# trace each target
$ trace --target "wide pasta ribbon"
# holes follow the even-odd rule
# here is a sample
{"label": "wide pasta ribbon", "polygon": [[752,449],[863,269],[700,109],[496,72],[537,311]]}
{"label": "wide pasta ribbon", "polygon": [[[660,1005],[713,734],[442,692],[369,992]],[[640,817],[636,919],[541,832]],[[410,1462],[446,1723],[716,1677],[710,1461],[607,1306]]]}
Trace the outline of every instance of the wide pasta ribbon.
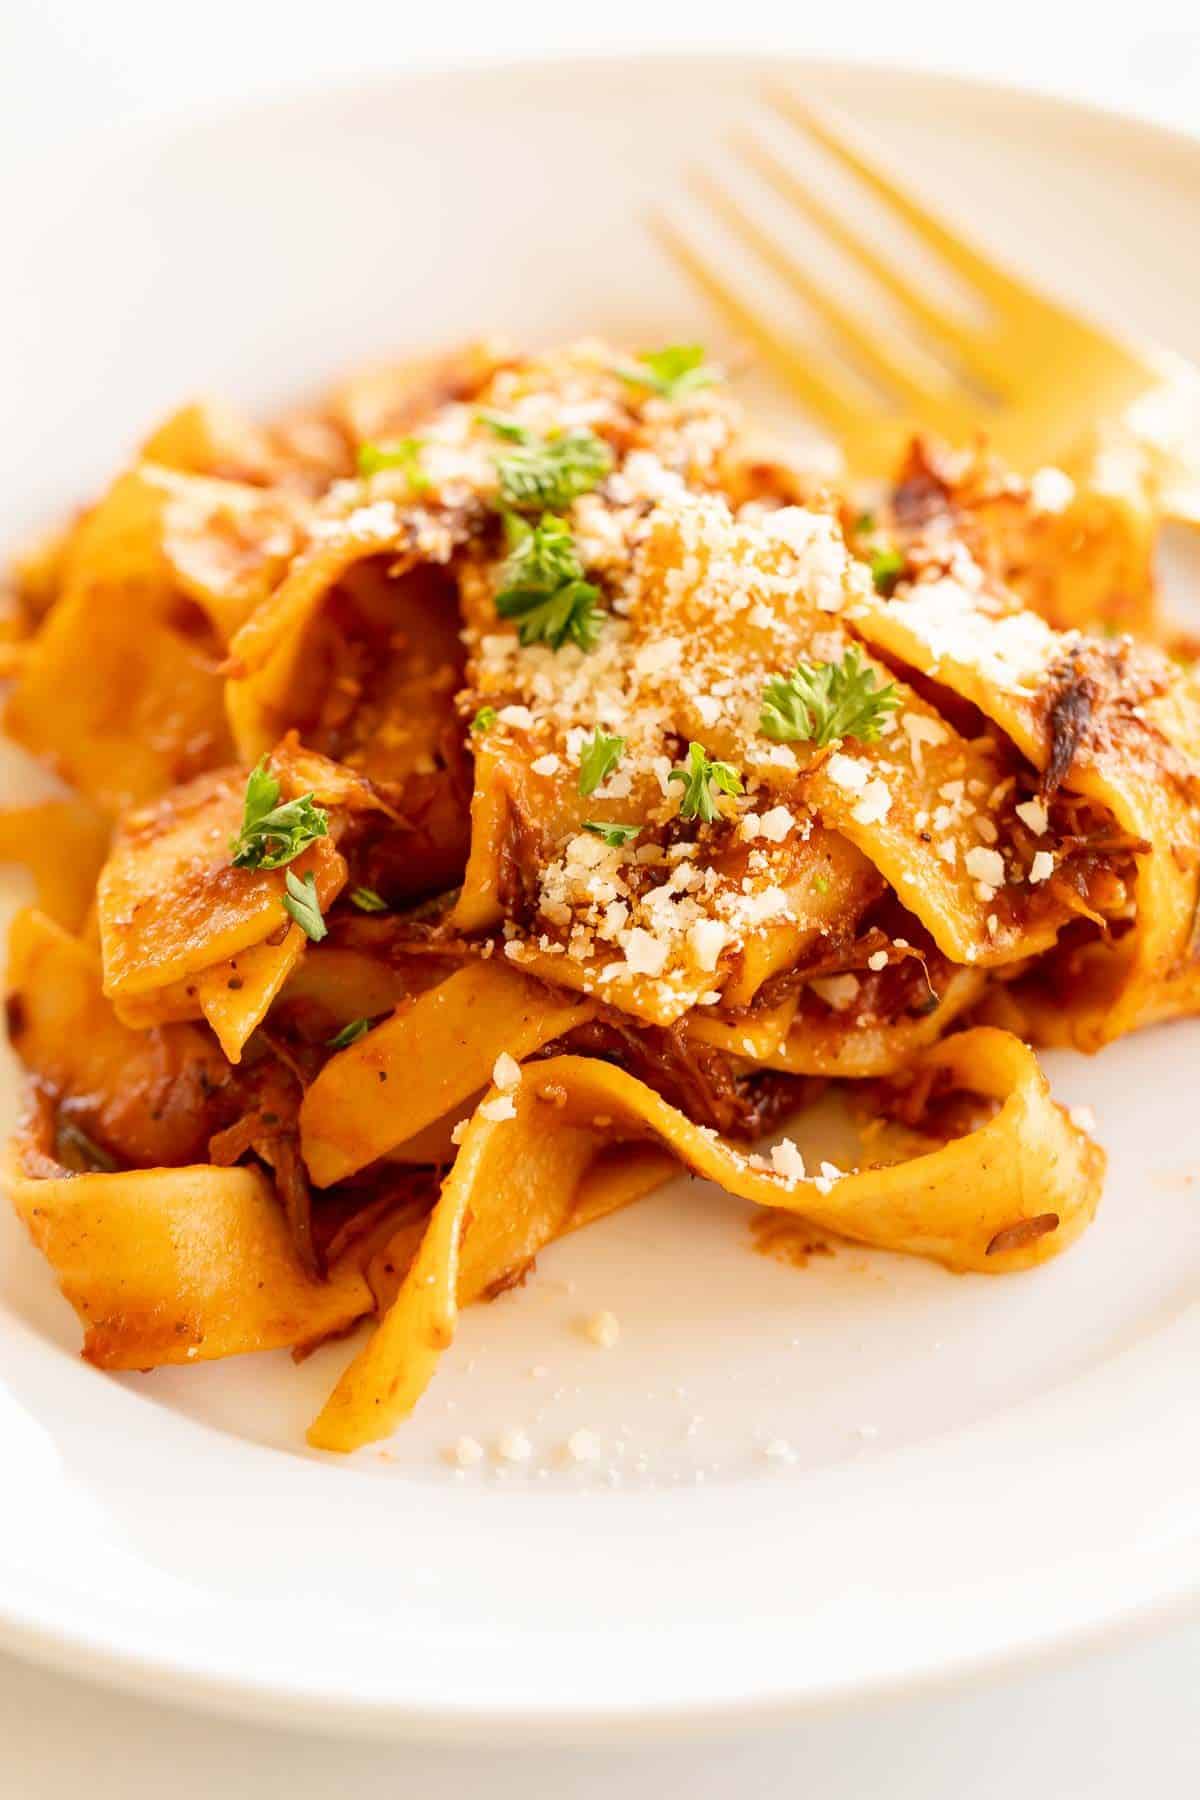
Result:
{"label": "wide pasta ribbon", "polygon": [[977,1130],[902,1164],[861,1170],[835,1180],[783,1177],[692,1122],[640,1082],[609,1064],[567,1055],[526,1066],[510,1118],[489,1118],[494,1091],[475,1113],[411,1267],[389,1312],[342,1377],[308,1436],[315,1446],[346,1452],[388,1434],[415,1406],[454,1335],[458,1306],[528,1262],[542,1245],[568,1227],[590,1172],[616,1136],[655,1140],[687,1169],[756,1204],[799,1214],[820,1227],[874,1246],[935,1258],[952,1268],[996,1272],[1029,1267],[1063,1250],[1088,1224],[1099,1199],[1105,1156],[1054,1101],[1030,1049],[1004,1032],[978,1027],[925,1051],[912,1068],[998,1103],[997,1113]]}
{"label": "wide pasta ribbon", "polygon": [[[482,634],[472,670],[477,695],[493,703],[494,720],[477,751],[471,853],[454,923],[472,931],[495,923],[514,877],[539,908],[521,942],[508,948],[526,970],[597,996],[653,1024],[666,1025],[715,1000],[736,1013],[770,980],[822,953],[831,934],[845,938],[887,884],[950,961],[985,969],[1050,950],[1074,911],[1051,886],[1008,880],[1005,854],[1021,835],[1012,753],[901,681],[883,661],[862,664],[875,692],[890,685],[889,708],[872,730],[837,745],[770,739],[762,724],[764,691],[800,664],[838,667],[856,645],[845,625],[870,585],[827,516],[790,507],[755,524],[735,519],[722,501],[692,495],[663,501],[650,516],[622,609],[591,654],[523,650],[501,630]],[[672,826],[675,805],[671,756],[679,742],[701,744],[752,784],[754,811],[727,808],[725,828],[702,845],[707,910],[721,922],[719,959],[705,963],[671,939],[672,908],[629,887],[629,865],[656,848],[609,846],[615,860],[591,886],[633,901],[623,926],[588,908],[586,870],[602,853],[575,834],[634,817]],[[625,743],[613,794],[579,780],[577,735],[599,707]],[[625,927],[635,922],[666,951],[656,968],[622,954]]]}
{"label": "wide pasta ribbon", "polygon": [[424,993],[400,1003],[392,1017],[330,1059],[305,1095],[300,1114],[301,1144],[307,1167],[318,1187],[342,1180],[381,1156],[404,1146],[490,1085],[494,1063],[502,1051],[520,1060],[593,1017],[595,1007],[521,976],[503,962],[474,961]]}
{"label": "wide pasta ribbon", "polygon": [[891,1020],[864,1020],[836,1012],[805,993],[785,1005],[740,1021],[702,1013],[689,1020],[688,1037],[745,1059],[754,1066],[793,1074],[852,1079],[870,1079],[890,1075],[909,1065],[915,1053],[934,1043],[985,992],[986,974],[978,969],[953,969],[924,1012]]}
{"label": "wide pasta ribbon", "polygon": [[1046,791],[1078,795],[1110,813],[1119,829],[1145,844],[1137,860],[1133,927],[1115,941],[1099,941],[1066,960],[1053,955],[1006,997],[1006,1013],[1038,1040],[1092,1051],[1149,1022],[1196,1010],[1200,995],[1195,926],[1200,896],[1200,844],[1196,800],[1200,769],[1200,696],[1194,680],[1147,647],[1056,633],[1034,614],[1002,606],[982,607],[977,596],[948,578],[907,589],[891,601],[865,600],[855,606],[851,622],[872,647],[905,662],[980,709],[1042,774]]}
{"label": "wide pasta ribbon", "polygon": [[8,1191],[36,1246],[45,1254],[85,1330],[83,1356],[104,1369],[138,1370],[302,1344],[342,1332],[374,1307],[373,1297],[362,1270],[347,1258],[323,1282],[302,1266],[271,1182],[261,1170],[248,1167],[220,1168],[205,1164],[114,1173],[72,1174],[27,1149],[16,1153],[5,1176]]}
{"label": "wide pasta ribbon", "polygon": [[[231,866],[230,843],[240,826],[246,785],[245,772],[234,768],[205,775],[154,806],[126,815],[97,885],[105,991],[125,1023],[143,1028],[186,1018],[207,1018],[230,1062],[237,1063],[249,1038],[296,967],[306,946],[305,935],[284,910],[285,869],[244,869]],[[319,908],[326,911],[344,886],[347,865],[335,846],[351,815],[384,810],[370,786],[358,775],[288,740],[276,747],[271,767],[288,797],[309,794],[329,811],[329,834],[313,841],[290,866],[300,880],[312,874]]]}
{"label": "wide pasta ribbon", "polygon": [[115,815],[228,758],[231,751],[214,641],[188,617],[180,584],[163,550],[169,487],[164,472],[145,466],[124,473],[70,535],[63,551],[60,592],[27,650],[4,713],[6,732],[31,751],[51,761],[57,772],[105,812]]}

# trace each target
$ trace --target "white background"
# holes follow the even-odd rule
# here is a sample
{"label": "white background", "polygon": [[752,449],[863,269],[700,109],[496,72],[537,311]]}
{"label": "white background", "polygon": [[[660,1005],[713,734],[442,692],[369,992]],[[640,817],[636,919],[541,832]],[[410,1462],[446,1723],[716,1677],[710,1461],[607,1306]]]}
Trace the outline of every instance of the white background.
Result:
{"label": "white background", "polygon": [[[453,1796],[652,1796],[686,1790],[693,1800],[739,1795],[888,1796],[888,1800],[1113,1797],[1142,1793],[1163,1800],[1200,1791],[1200,1626],[1194,1625],[944,1698],[824,1717],[759,1740],[493,1755],[344,1743],[291,1734],[211,1721],[113,1695],[0,1659],[0,1795],[45,1800],[87,1792],[90,1800],[133,1800],[170,1791],[174,1800],[239,1800],[286,1792],[291,1800],[355,1793],[361,1800],[419,1790],[424,1800]],[[817,9],[812,3],[667,6],[612,0],[594,6],[529,3],[417,6],[410,0],[291,1],[207,0],[184,7],[166,0],[0,0],[0,156],[21,158],[35,184],[39,149],[134,117],[174,119],[186,107],[394,67],[503,55],[671,45],[779,48],[928,66],[1015,80],[1125,107],[1186,128],[1200,128],[1200,28],[1194,7],[1141,2],[1118,24],[1109,9],[1022,1],[1003,7],[861,4]]]}
{"label": "white background", "polygon": [[859,0],[853,5],[816,5],[813,0],[663,3],[650,0],[459,0],[437,5],[405,0],[201,0],[184,8],[150,0],[3,0],[0,11],[0,140],[28,147],[132,115],[173,114],[182,103],[235,97],[268,88],[456,59],[661,46],[768,48],[913,64],[1016,81],[1126,106],[1184,126],[1200,122],[1200,23],[1193,0],[1144,0],[1120,9],[1060,0],[1007,0],[1001,5],[938,5],[929,0]]}

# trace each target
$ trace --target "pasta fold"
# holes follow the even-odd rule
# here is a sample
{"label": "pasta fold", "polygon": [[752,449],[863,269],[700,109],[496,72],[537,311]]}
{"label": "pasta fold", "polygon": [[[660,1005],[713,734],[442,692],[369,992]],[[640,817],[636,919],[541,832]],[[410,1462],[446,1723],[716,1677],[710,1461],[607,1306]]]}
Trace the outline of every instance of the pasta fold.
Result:
{"label": "pasta fold", "polygon": [[984,609],[959,584],[946,580],[915,586],[888,602],[864,602],[855,609],[855,625],[871,644],[909,663],[973,705],[1005,733],[1041,775],[1046,797],[1076,795],[1101,809],[1137,848],[1128,928],[1050,957],[1004,998],[1009,1017],[1021,1016],[1026,1030],[1042,1042],[1069,1043],[1090,1052],[1149,1022],[1193,1010],[1199,991],[1195,924],[1200,898],[1200,821],[1196,804],[1200,765],[1200,688],[1156,650],[1124,640],[1089,640],[1054,632],[1035,615],[1002,604]]}
{"label": "pasta fold", "polygon": [[46,758],[64,780],[114,816],[227,759],[231,752],[215,643],[202,616],[193,616],[162,550],[166,492],[151,468],[125,473],[73,532],[65,551],[59,596],[28,648],[5,708],[5,730],[27,749]]}
{"label": "pasta fold", "polygon": [[14,1205],[85,1328],[83,1355],[99,1367],[116,1370],[144,1369],[296,1345],[342,1332],[374,1307],[364,1274],[350,1261],[320,1281],[306,1271],[297,1256],[270,1180],[258,1169],[200,1165],[94,1174],[46,1174],[45,1163],[19,1154],[6,1180]]}
{"label": "pasta fold", "polygon": [[107,853],[111,837],[111,824],[90,801],[70,798],[0,811],[0,861],[22,864],[32,871],[39,909],[71,933],[81,931],[94,903],[96,882]]}
{"label": "pasta fold", "polygon": [[[295,965],[305,946],[283,906],[288,870],[301,881],[312,875],[318,904],[324,912],[345,884],[346,864],[334,846],[344,818],[333,812],[328,835],[317,838],[286,868],[235,868],[229,856],[242,819],[246,777],[231,769],[201,777],[154,806],[126,814],[97,887],[105,991],[130,1023],[143,1025],[175,1018],[208,1016],[225,1042],[238,1052]],[[361,780],[287,743],[272,760],[284,794],[308,793],[336,808],[371,810],[376,801]]]}
{"label": "pasta fold", "polygon": [[938,1077],[998,1104],[995,1116],[966,1135],[902,1163],[824,1179],[784,1176],[701,1129],[624,1071],[589,1059],[561,1055],[526,1068],[511,1119],[489,1120],[486,1101],[473,1117],[407,1277],[373,1336],[344,1374],[308,1436],[315,1446],[345,1452],[389,1434],[416,1404],[453,1337],[458,1307],[563,1231],[588,1168],[615,1134],[656,1139],[689,1170],[756,1204],[799,1214],[819,1227],[878,1247],[935,1258],[951,1268],[993,1272],[1029,1267],[1061,1251],[1086,1227],[1098,1202],[1105,1155],[1053,1101],[1031,1051],[1007,1033],[979,1027],[926,1050],[913,1064],[915,1077]]}
{"label": "pasta fold", "polygon": [[489,1085],[495,1060],[504,1052],[519,1061],[593,1016],[594,1007],[542,987],[500,962],[471,963],[424,993],[400,1003],[392,1017],[331,1058],[307,1092],[300,1113],[301,1140],[306,1164],[318,1187],[340,1180],[399,1147]]}

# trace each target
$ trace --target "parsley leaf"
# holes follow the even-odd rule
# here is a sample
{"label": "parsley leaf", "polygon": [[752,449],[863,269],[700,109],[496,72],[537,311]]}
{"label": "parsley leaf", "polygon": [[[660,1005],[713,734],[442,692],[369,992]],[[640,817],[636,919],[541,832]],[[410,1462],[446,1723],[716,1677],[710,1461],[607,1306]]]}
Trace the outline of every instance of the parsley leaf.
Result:
{"label": "parsley leaf", "polygon": [[636,364],[620,367],[615,372],[627,383],[646,387],[665,398],[676,401],[700,388],[711,385],[717,380],[716,372],[705,364],[703,348],[697,345],[673,345],[660,350],[639,353]]}
{"label": "parsley leaf", "polygon": [[867,561],[876,591],[886,597],[890,595],[904,570],[906,559],[904,553],[881,534],[875,514],[865,510],[857,517],[852,528],[852,538],[862,541],[856,552]]}
{"label": "parsley leaf", "polygon": [[580,756],[580,771],[578,781],[578,793],[585,797],[593,793],[607,778],[617,766],[626,747],[626,738],[618,735],[606,735],[597,727],[590,742],[582,748]]}
{"label": "parsley leaf", "polygon": [[315,804],[311,793],[279,805],[280,783],[269,771],[265,756],[248,777],[240,832],[229,843],[233,867],[275,869],[292,861],[312,842],[328,834],[328,814]]}
{"label": "parsley leaf", "polygon": [[365,886],[358,886],[351,890],[349,897],[351,903],[356,909],[365,913],[380,913],[388,910],[388,904],[378,892]]}
{"label": "parsley leaf", "polygon": [[320,942],[327,934],[327,927],[322,915],[316,889],[315,877],[310,870],[301,880],[293,870],[289,869],[286,876],[286,891],[283,898],[283,905],[286,912],[302,929],[311,941]]}
{"label": "parsley leaf", "polygon": [[693,741],[689,743],[687,763],[671,769],[668,781],[683,783],[684,789],[678,815],[685,819],[698,817],[702,822],[712,823],[721,817],[716,801],[716,791],[731,795],[742,792],[742,780],[737,771],[727,762],[711,760],[701,743]]}
{"label": "parsley leaf", "polygon": [[583,570],[569,525],[563,518],[547,511],[535,526],[511,511],[503,514],[506,539],[509,553],[504,572],[507,583],[549,589],[582,576]]}
{"label": "parsley leaf", "polygon": [[583,830],[600,838],[609,848],[619,848],[630,842],[638,836],[641,828],[637,825],[598,821],[583,821]]}
{"label": "parsley leaf", "polygon": [[515,444],[529,444],[533,435],[527,428],[496,413],[488,411],[482,411],[476,414],[477,421],[487,426],[499,438]]}
{"label": "parsley leaf", "polygon": [[360,1017],[348,1023],[332,1037],[326,1040],[327,1047],[336,1050],[341,1050],[356,1042],[370,1030],[372,1022],[370,1018]]}
{"label": "parsley leaf", "polygon": [[519,638],[523,646],[545,641],[557,650],[569,639],[585,651],[595,648],[601,623],[596,605],[598,594],[596,589],[582,580],[565,585],[551,593],[532,593],[528,590],[509,589],[497,599],[497,608],[503,617],[520,617]]}
{"label": "parsley leaf", "polygon": [[781,742],[807,740],[822,748],[835,739],[854,738],[866,743],[877,740],[883,720],[899,704],[894,683],[878,686],[874,669],[865,663],[856,644],[849,646],[840,663],[798,664],[790,677],[772,677],[763,691],[759,728],[765,736]]}
{"label": "parsley leaf", "polygon": [[905,558],[901,551],[892,546],[880,546],[871,550],[868,561],[873,583],[877,592],[885,596],[891,593],[904,570]]}
{"label": "parsley leaf", "polygon": [[488,704],[479,708],[470,723],[469,730],[471,735],[480,736],[484,734],[495,724],[497,716],[496,709]]}
{"label": "parsley leaf", "polygon": [[430,480],[421,467],[420,456],[423,440],[409,435],[389,444],[365,442],[358,446],[357,467],[360,476],[367,477],[384,470],[397,469],[404,473],[411,493],[418,494],[428,491],[431,485]]}
{"label": "parsley leaf", "polygon": [[596,646],[602,623],[598,590],[583,579],[583,571],[569,527],[562,518],[546,512],[535,527],[510,512],[504,516],[511,549],[503,571],[503,584],[494,601],[500,617],[519,619],[519,641],[523,645],[545,642],[557,651],[568,639],[587,652]]}
{"label": "parsley leaf", "polygon": [[501,502],[516,511],[548,510],[561,512],[577,497],[594,489],[612,468],[613,458],[607,443],[588,430],[579,430],[550,437],[541,443],[528,439],[497,460]]}

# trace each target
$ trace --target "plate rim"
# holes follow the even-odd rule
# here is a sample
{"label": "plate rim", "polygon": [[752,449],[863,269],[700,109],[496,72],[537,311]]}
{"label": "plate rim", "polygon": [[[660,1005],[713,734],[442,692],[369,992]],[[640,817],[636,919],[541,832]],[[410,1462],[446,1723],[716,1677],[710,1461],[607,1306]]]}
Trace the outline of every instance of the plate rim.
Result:
{"label": "plate rim", "polygon": [[1048,113],[1071,113],[1101,126],[1115,124],[1149,136],[1192,159],[1200,152],[1200,121],[1194,128],[1157,118],[1134,98],[1110,101],[1068,91],[1051,81],[987,75],[904,62],[900,58],[764,49],[749,39],[727,45],[703,45],[682,49],[659,43],[643,46],[631,37],[625,44],[594,50],[549,48],[540,52],[443,55],[413,68],[372,68],[328,78],[313,76],[270,82],[257,92],[187,100],[169,113],[141,112],[103,125],[82,125],[59,136],[52,151],[38,153],[41,167],[69,162],[80,144],[93,141],[118,150],[144,139],[164,141],[265,111],[285,111],[315,101],[347,100],[364,93],[381,94],[397,86],[435,84],[450,78],[486,81],[526,73],[547,77],[597,70],[613,73],[632,64],[758,69],[761,78],[779,80],[779,70],[816,73],[832,79],[900,80],[987,96],[999,102],[1025,104]]}
{"label": "plate rim", "polygon": [[[279,1680],[216,1671],[173,1651],[138,1650],[15,1608],[0,1592],[0,1648],[39,1665],[105,1686],[209,1713],[295,1726],[298,1703],[306,1730],[459,1743],[588,1743],[618,1732],[627,1740],[783,1725],[811,1713],[977,1685],[1006,1672],[1053,1664],[1078,1654],[1088,1654],[1200,1612],[1200,1567],[1173,1589],[1131,1600],[1103,1616],[972,1653],[959,1652],[933,1667],[761,1694],[638,1706],[596,1704],[546,1711],[473,1701],[464,1709],[450,1695],[436,1704],[343,1691],[314,1694]],[[1200,131],[1156,120],[1131,103],[1115,105],[1064,93],[1049,84],[982,77],[881,59],[763,51],[749,43],[739,47],[616,49],[442,58],[418,68],[371,71],[327,81],[315,78],[275,85],[255,94],[189,103],[171,115],[138,116],[104,128],[84,127],[62,139],[41,165],[51,175],[70,166],[85,143],[101,149],[101,161],[118,160],[132,150],[262,118],[459,80],[487,86],[522,76],[570,81],[601,71],[611,76],[631,66],[714,67],[748,85],[764,78],[903,83],[904,90],[974,95],[1018,111],[1068,119],[1136,139],[1186,162],[1200,186]]]}

